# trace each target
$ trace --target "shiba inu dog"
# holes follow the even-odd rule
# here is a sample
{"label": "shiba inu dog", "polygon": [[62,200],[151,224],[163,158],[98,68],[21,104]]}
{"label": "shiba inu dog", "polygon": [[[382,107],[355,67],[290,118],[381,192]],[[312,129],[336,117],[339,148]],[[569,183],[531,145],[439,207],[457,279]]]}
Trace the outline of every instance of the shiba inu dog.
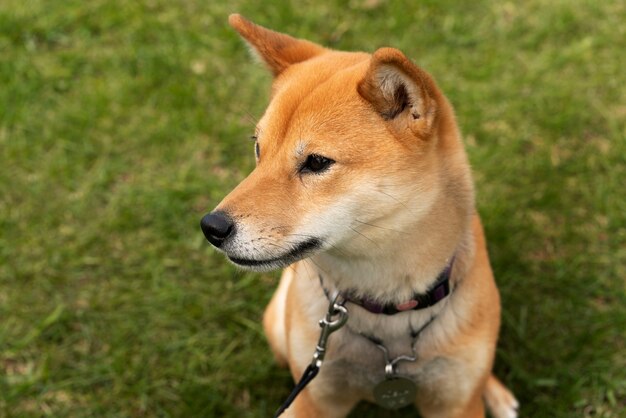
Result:
{"label": "shiba inu dog", "polygon": [[350,316],[345,326],[330,337],[323,368],[284,413],[293,417],[345,417],[361,399],[392,408],[406,404],[406,395],[424,418],[485,417],[485,406],[495,418],[517,417],[517,400],[491,373],[500,323],[500,301],[488,258],[482,226],[475,208],[471,173],[451,105],[430,76],[395,48],[380,48],[372,54],[336,51],[258,26],[235,14],[228,19],[274,76],[270,104],[255,130],[256,169],[200,222],[206,238],[237,266],[258,271],[287,267],[264,316],[264,329],[279,364],[287,365],[297,380],[310,363],[320,332],[317,320],[325,316],[331,295],[340,295]]}

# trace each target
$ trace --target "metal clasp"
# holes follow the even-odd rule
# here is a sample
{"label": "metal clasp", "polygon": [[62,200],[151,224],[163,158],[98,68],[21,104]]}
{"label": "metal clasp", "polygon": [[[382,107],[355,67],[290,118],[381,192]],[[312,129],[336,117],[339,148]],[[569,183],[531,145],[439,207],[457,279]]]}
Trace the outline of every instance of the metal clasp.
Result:
{"label": "metal clasp", "polygon": [[396,366],[398,362],[403,361],[408,361],[413,362],[417,359],[415,347],[414,345],[411,346],[412,352],[412,356],[404,355],[398,356],[392,359],[390,358],[388,349],[382,344],[375,344],[383,353],[385,362],[385,374],[386,378],[391,378],[395,377],[396,373]]}
{"label": "metal clasp", "polygon": [[319,320],[319,324],[322,329],[311,364],[317,367],[320,367],[326,354],[326,348],[330,334],[338,330],[345,325],[348,319],[348,310],[344,305],[346,301],[337,291],[333,297],[329,305],[328,311],[323,319]]}

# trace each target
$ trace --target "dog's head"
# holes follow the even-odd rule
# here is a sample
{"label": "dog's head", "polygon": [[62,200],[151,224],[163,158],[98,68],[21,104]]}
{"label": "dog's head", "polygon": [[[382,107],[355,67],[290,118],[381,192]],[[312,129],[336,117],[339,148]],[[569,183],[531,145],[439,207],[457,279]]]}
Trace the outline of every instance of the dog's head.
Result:
{"label": "dog's head", "polygon": [[[383,48],[372,54],[333,51],[312,43],[262,28],[237,15],[231,15],[230,22],[274,75],[270,104],[256,128],[255,139],[256,169],[220,203],[215,210],[203,218],[201,224],[207,239],[238,266],[259,270],[282,267],[320,250],[332,251],[351,256],[365,256],[376,249],[375,242],[382,242],[431,213],[435,202],[452,180],[444,178],[452,164],[463,164],[464,154],[458,142],[456,129],[450,107],[430,76],[395,49]],[[455,188],[464,190],[466,207],[472,197],[468,179],[460,178]]]}

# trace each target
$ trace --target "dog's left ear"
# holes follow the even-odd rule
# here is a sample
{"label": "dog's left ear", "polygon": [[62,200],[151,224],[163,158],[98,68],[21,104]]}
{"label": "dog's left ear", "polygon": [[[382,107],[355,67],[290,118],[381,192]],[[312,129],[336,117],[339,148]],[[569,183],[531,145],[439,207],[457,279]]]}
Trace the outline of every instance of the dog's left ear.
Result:
{"label": "dog's left ear", "polygon": [[309,41],[294,38],[288,35],[270,30],[259,25],[254,24],[238,14],[233,14],[229,16],[229,23],[247,42],[253,51],[267,66],[276,77],[290,66],[297,63],[302,62],[328,51],[321,46]]}
{"label": "dog's left ear", "polygon": [[438,90],[433,80],[429,75],[414,64],[399,50],[392,48],[380,48],[372,56],[370,64],[365,76],[358,84],[358,93],[373,106],[373,107],[385,120],[400,123],[402,127],[406,126],[416,135],[423,139],[429,138],[436,118],[437,110],[436,100],[439,96]]}

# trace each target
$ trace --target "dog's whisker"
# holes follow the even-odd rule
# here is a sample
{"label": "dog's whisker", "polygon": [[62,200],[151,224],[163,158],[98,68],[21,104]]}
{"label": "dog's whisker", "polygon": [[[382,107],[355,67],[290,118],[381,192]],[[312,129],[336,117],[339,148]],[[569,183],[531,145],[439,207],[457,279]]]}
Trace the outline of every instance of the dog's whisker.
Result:
{"label": "dog's whisker", "polygon": [[402,205],[406,208],[408,209],[405,202],[403,202],[392,195],[386,192],[381,190],[376,190],[380,193],[384,195],[389,197],[398,203]]}
{"label": "dog's whisker", "polygon": [[381,248],[379,244],[370,238],[366,236],[366,235],[358,231],[354,228],[350,226],[349,228],[354,232],[359,235],[363,237],[371,242],[379,248]]}
{"label": "dog's whisker", "polygon": [[414,212],[410,207],[406,205],[406,203],[385,192],[381,190],[378,190],[378,192],[389,197],[404,207],[409,213],[414,214],[417,216]]}
{"label": "dog's whisker", "polygon": [[307,263],[306,264],[306,260],[305,259],[302,263],[307,272],[307,276],[311,278],[315,277],[315,275],[310,273],[312,272],[311,271]]}
{"label": "dog's whisker", "polygon": [[276,244],[272,242],[268,242],[267,245],[270,245],[281,249],[287,252],[290,250],[290,249],[280,245]]}
{"label": "dog's whisker", "polygon": [[355,221],[368,226],[385,230],[396,232],[401,234],[405,234],[409,235],[410,233],[403,231],[397,230],[392,228],[384,227],[377,225],[361,221],[357,219],[355,219]]}
{"label": "dog's whisker", "polygon": [[339,253],[343,256],[347,258],[348,257],[350,257],[350,255],[343,250],[336,246],[337,245],[331,244],[329,243],[328,245]]}
{"label": "dog's whisker", "polygon": [[[328,274],[326,270],[324,269],[317,263],[311,258],[307,258],[303,260],[305,262],[305,266],[307,262],[313,263],[320,272],[323,273],[324,276],[328,276]],[[316,277],[317,275],[312,276],[312,277]]]}
{"label": "dog's whisker", "polygon": [[239,106],[239,110],[244,113],[247,121],[248,122],[253,126],[255,126],[257,125],[259,121],[258,118],[253,115],[250,111],[246,109],[241,106]]}

